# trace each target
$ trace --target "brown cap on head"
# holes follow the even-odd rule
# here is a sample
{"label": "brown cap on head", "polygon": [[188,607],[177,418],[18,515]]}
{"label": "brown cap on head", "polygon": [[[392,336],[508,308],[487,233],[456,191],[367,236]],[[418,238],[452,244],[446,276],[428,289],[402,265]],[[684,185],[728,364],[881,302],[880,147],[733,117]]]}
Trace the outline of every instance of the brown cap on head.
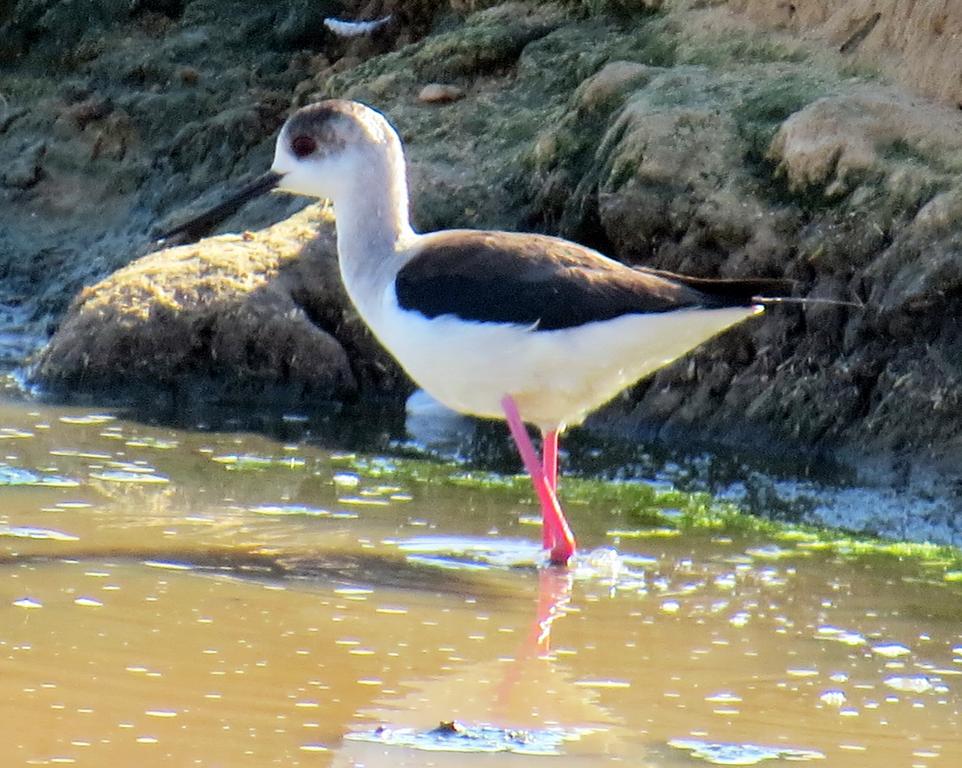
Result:
{"label": "brown cap on head", "polygon": [[386,139],[385,120],[380,114],[360,103],[347,100],[333,99],[310,104],[296,111],[287,121],[282,130],[282,136],[295,156],[304,157],[308,142],[301,141],[301,152],[296,145],[299,139],[312,139],[320,153],[327,154],[342,149],[349,143],[372,141],[379,144]]}

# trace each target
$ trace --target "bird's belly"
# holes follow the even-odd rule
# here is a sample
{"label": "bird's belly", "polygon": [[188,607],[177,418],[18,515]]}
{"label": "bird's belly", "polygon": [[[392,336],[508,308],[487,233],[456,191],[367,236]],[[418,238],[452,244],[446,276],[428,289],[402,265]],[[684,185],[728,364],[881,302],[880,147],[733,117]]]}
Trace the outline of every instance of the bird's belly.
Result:
{"label": "bird's belly", "polygon": [[453,410],[484,417],[502,417],[501,401],[506,394],[514,398],[524,419],[545,429],[580,423],[587,414],[606,403],[626,387],[682,355],[725,328],[757,312],[755,308],[696,309],[651,315],[632,315],[562,330],[541,331],[510,324],[467,322],[449,315],[432,319],[399,308],[386,315],[392,320],[374,324],[374,331],[418,385]]}

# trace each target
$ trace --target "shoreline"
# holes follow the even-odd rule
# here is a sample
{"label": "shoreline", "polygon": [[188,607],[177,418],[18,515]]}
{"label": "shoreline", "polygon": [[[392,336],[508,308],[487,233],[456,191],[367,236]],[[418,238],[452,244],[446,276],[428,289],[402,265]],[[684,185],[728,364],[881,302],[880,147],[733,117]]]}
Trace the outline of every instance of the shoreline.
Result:
{"label": "shoreline", "polygon": [[[408,143],[416,224],[421,229],[468,227],[527,229],[570,237],[630,263],[706,276],[757,275],[797,279],[809,297],[865,301],[862,313],[836,307],[778,308],[750,327],[734,330],[642,383],[595,420],[606,432],[658,437],[671,443],[711,440],[841,457],[871,476],[901,477],[962,467],[962,258],[962,119],[945,93],[941,104],[883,79],[896,57],[870,68],[893,25],[889,10],[849,53],[836,50],[852,37],[841,14],[822,27],[764,17],[762,5],[747,0],[703,13],[681,1],[637,13],[588,15],[546,3],[498,3],[471,13],[440,5],[437,17],[413,19],[387,37],[346,43],[329,36],[296,34],[292,17],[258,27],[266,10],[250,9],[226,29],[210,8],[187,2],[179,15],[149,12],[98,21],[75,40],[63,70],[45,74],[47,29],[36,19],[6,19],[4,30],[37,31],[36,41],[4,52],[10,64],[0,80],[7,104],[0,125],[0,156],[7,161],[0,190],[0,304],[11,308],[7,329],[19,339],[53,338],[30,362],[33,382],[62,393],[129,391],[148,381],[188,399],[271,401],[401,401],[411,386],[364,333],[335,282],[331,232],[296,200],[275,196],[247,207],[223,223],[218,231],[256,231],[230,240],[246,260],[245,272],[223,254],[226,240],[206,240],[179,251],[153,252],[152,231],[204,207],[237,181],[266,167],[277,127],[288,109],[321,93],[363,99],[386,111]],[[451,86],[445,102],[423,101],[418,96],[431,82]],[[321,232],[302,257],[306,226]]]}

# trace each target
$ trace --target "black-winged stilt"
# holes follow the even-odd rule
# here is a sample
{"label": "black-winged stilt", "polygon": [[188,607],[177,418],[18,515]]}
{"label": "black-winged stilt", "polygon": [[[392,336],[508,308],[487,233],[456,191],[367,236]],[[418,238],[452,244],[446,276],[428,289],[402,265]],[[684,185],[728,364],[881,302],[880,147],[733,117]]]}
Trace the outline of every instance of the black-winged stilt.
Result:
{"label": "black-winged stilt", "polygon": [[[506,419],[542,508],[543,544],[552,563],[565,564],[575,551],[575,541],[557,498],[558,435],[627,387],[727,328],[762,311],[761,297],[783,296],[791,284],[781,280],[710,280],[626,266],[582,245],[545,235],[471,230],[449,230],[420,234],[411,229],[404,153],[397,133],[380,113],[355,101],[328,100],[299,109],[287,121],[278,136],[272,170],[215,210],[230,211],[248,198],[273,189],[333,200],[340,269],[347,292],[371,330],[418,384],[449,408],[475,416]],[[526,432],[525,422],[538,426],[544,439],[540,457]],[[166,234],[167,238],[194,227],[206,214]]]}

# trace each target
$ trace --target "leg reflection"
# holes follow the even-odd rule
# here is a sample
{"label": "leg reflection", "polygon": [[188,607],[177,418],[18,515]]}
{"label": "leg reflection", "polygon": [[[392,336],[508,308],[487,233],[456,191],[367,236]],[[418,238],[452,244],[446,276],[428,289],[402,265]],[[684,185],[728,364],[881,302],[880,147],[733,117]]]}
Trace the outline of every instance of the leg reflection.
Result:
{"label": "leg reflection", "polygon": [[552,626],[557,619],[565,615],[567,607],[571,599],[572,575],[565,567],[547,567],[538,570],[538,594],[536,615],[530,626],[529,630],[514,659],[510,664],[498,688],[497,702],[501,706],[507,706],[517,685],[531,668],[537,664],[549,654]]}
{"label": "leg reflection", "polygon": [[553,622],[564,615],[571,598],[572,577],[569,571],[557,567],[541,568],[538,573],[539,585],[536,621],[532,624],[531,629],[520,656],[525,657],[547,655],[550,651],[550,635]]}

